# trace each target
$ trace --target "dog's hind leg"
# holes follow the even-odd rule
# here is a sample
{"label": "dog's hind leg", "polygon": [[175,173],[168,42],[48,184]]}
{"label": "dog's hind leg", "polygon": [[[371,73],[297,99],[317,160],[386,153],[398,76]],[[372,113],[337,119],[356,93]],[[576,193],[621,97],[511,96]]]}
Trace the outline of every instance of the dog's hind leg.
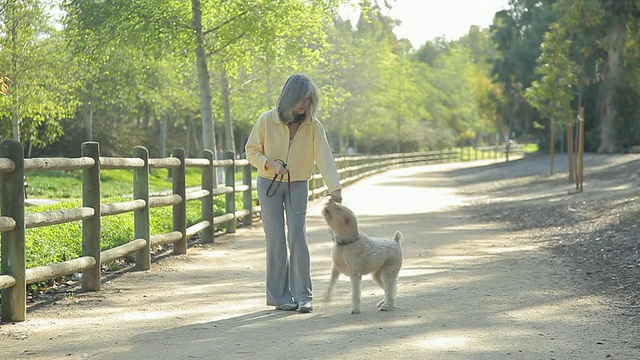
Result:
{"label": "dog's hind leg", "polygon": [[379,269],[373,273],[372,274],[372,278],[377,285],[381,288],[384,289],[384,285],[381,277],[382,275],[382,271],[383,270]]}
{"label": "dog's hind leg", "polygon": [[333,288],[340,274],[340,270],[334,265],[333,264],[331,271],[330,280],[326,291],[325,294],[324,300],[326,301],[330,301]]}
{"label": "dog's hind leg", "polygon": [[350,275],[352,286],[352,305],[351,314],[359,314],[361,305],[361,279],[362,277],[360,273],[352,272],[351,277]]}
{"label": "dog's hind leg", "polygon": [[384,285],[384,291],[385,293],[383,302],[379,304],[379,311],[387,311],[393,309],[395,306],[395,302],[397,290],[397,282],[398,278],[399,268],[387,267],[382,274],[382,281]]}
{"label": "dog's hind leg", "polygon": [[378,303],[379,309],[381,311],[387,311],[393,309],[395,306],[395,301],[397,285],[397,279],[387,280],[385,283],[385,292],[384,299]]}
{"label": "dog's hind leg", "polygon": [[[382,280],[382,271],[383,270],[379,269],[372,274],[372,278],[377,285],[384,290],[385,289],[384,284]],[[376,306],[379,307],[384,303],[386,298],[384,296],[381,300],[376,303]]]}

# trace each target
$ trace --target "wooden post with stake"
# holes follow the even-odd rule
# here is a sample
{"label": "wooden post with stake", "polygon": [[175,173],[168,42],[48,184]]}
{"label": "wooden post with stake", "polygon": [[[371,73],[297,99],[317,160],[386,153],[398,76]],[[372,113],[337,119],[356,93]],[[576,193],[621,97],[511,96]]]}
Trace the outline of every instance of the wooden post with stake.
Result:
{"label": "wooden post with stake", "polygon": [[578,124],[578,159],[577,163],[576,186],[576,190],[579,192],[583,192],[583,169],[584,147],[584,126],[585,128],[584,119],[584,107],[579,107]]}
{"label": "wooden post with stake", "polygon": [[567,126],[567,144],[569,175],[569,182],[575,181],[575,174],[576,170],[575,161],[576,152],[575,151],[576,147],[574,135],[575,128],[573,119],[569,119]]}
{"label": "wooden post with stake", "polygon": [[82,256],[92,256],[95,260],[95,265],[82,271],[81,288],[86,291],[99,291],[101,288],[101,250],[100,246],[101,226],[101,205],[100,170],[100,155],[99,144],[96,142],[86,142],[82,144],[81,152],[83,157],[91,157],[94,161],[94,166],[83,169],[82,182],[83,180],[83,207],[89,207],[94,209],[94,215],[90,218],[83,220],[82,231]]}
{"label": "wooden post with stake", "polygon": [[185,159],[185,150],[182,148],[174,148],[172,151],[172,156],[180,160],[180,164],[177,168],[172,168],[172,186],[174,195],[179,195],[182,199],[180,203],[173,206],[172,210],[173,214],[173,231],[179,231],[182,235],[181,239],[174,242],[173,245],[173,254],[176,255],[187,254],[186,221],[186,183],[185,174],[186,170]]}
{"label": "wooden post with stake", "polygon": [[151,255],[150,224],[149,185],[149,150],[142,146],[136,146],[133,150],[133,156],[142,159],[144,163],[143,167],[134,169],[134,173],[133,196],[135,200],[141,199],[145,201],[145,207],[134,211],[134,239],[143,238],[146,242],[146,246],[136,252],[135,259],[136,268],[142,270],[149,270],[151,266]]}
{"label": "wooden post with stake", "polygon": [[232,165],[227,166],[223,169],[225,169],[225,177],[226,187],[231,187],[233,191],[225,195],[225,206],[227,214],[231,214],[235,217],[226,223],[226,233],[236,233],[236,224],[235,213],[236,209],[235,204],[235,160],[235,156],[234,152],[230,151],[225,151],[224,156],[225,160],[231,160],[233,161]]}
{"label": "wooden post with stake", "polygon": [[213,191],[216,186],[215,174],[217,170],[214,166],[215,157],[212,151],[204,148],[203,153],[203,157],[209,161],[209,165],[202,168],[201,180],[202,182],[202,189],[207,190],[210,194],[201,199],[201,203],[202,219],[209,222],[209,226],[202,231],[202,241],[205,243],[214,243],[214,219],[213,200],[214,198]]}
{"label": "wooden post with stake", "polygon": [[2,216],[13,218],[15,225],[12,230],[2,232],[0,243],[2,253],[0,274],[12,275],[16,282],[10,287],[0,290],[2,298],[0,309],[0,317],[3,322],[13,322],[24,321],[26,317],[26,259],[25,226],[24,191],[24,156],[22,144],[14,140],[6,140],[0,143],[0,156],[11,160],[15,166],[13,171],[1,174],[0,192]]}

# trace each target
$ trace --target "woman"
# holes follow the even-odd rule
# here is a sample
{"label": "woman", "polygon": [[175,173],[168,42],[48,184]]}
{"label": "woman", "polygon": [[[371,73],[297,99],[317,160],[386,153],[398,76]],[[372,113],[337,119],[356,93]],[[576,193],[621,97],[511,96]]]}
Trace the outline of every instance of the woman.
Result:
{"label": "woman", "polygon": [[303,74],[293,74],[284,84],[276,108],[265,112],[259,117],[250,134],[245,148],[248,161],[258,169],[257,188],[261,209],[262,224],[266,239],[266,282],[267,304],[281,310],[308,312],[312,311],[312,286],[310,272],[310,259],[306,231],[306,212],[308,197],[308,181],[312,176],[315,164],[319,168],[333,200],[337,202],[342,202],[338,173],[323,126],[315,116],[318,103],[317,89],[309,77]]}

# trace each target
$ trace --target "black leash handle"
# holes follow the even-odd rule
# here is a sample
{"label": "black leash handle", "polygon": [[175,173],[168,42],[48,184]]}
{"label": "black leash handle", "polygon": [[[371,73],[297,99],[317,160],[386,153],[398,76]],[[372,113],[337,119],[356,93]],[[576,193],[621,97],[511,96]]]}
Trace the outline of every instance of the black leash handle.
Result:
{"label": "black leash handle", "polygon": [[[284,178],[284,174],[275,174],[267,190],[266,195],[268,197],[273,197],[277,191],[280,185]],[[287,165],[283,160],[279,159],[275,159],[276,160],[273,161],[280,162],[286,169]],[[287,170],[287,175],[288,179],[287,181],[289,185],[290,183],[290,174]],[[271,194],[270,193],[271,190],[275,182],[275,186],[276,185]],[[280,178],[278,181],[278,176],[280,176]]]}

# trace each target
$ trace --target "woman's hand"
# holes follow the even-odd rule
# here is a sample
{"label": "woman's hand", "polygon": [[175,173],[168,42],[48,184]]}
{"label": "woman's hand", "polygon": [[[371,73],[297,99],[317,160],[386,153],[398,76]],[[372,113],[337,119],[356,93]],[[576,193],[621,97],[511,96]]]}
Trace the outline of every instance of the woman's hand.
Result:
{"label": "woman's hand", "polygon": [[268,170],[272,171],[277,175],[287,174],[288,170],[282,161],[267,160],[265,164],[265,168]]}
{"label": "woman's hand", "polygon": [[337,203],[341,203],[342,202],[341,189],[338,189],[331,192],[330,196],[331,200]]}

